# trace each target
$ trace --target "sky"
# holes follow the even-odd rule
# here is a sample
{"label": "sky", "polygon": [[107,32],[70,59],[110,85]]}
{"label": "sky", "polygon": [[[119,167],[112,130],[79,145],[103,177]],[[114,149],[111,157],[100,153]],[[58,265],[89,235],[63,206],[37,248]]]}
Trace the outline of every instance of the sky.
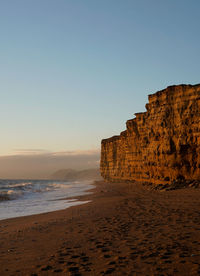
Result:
{"label": "sky", "polygon": [[125,121],[134,117],[134,113],[144,111],[148,99],[148,95],[173,84],[189,83],[195,84],[200,82],[200,38],[199,34],[200,26],[200,0],[194,0],[87,0],[0,0],[0,118],[1,134],[0,157],[20,155],[24,156],[24,152],[31,154],[46,153],[84,152],[93,151],[94,155],[100,150],[101,139],[116,135],[125,129]]}
{"label": "sky", "polygon": [[54,173],[62,169],[69,169],[82,170],[99,167],[99,152],[89,151],[71,151],[69,152],[50,152],[36,153],[20,155],[16,155],[0,156],[0,174],[1,178],[8,179],[50,179]]}

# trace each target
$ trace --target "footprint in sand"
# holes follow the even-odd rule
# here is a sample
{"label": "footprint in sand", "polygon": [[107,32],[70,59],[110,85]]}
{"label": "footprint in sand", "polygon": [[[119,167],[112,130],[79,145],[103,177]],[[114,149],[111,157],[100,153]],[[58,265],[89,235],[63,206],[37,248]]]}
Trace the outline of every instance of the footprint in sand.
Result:
{"label": "footprint in sand", "polygon": [[83,257],[81,257],[81,261],[83,262],[87,262],[89,259],[89,257],[85,256]]}
{"label": "footprint in sand", "polygon": [[76,259],[80,257],[79,255],[73,255],[72,254],[71,259]]}
{"label": "footprint in sand", "polygon": [[76,263],[72,261],[68,261],[67,264],[69,266],[77,264]]}
{"label": "footprint in sand", "polygon": [[113,273],[115,270],[115,268],[109,268],[105,271],[105,275]]}
{"label": "footprint in sand", "polygon": [[79,271],[79,267],[75,266],[68,268],[68,271],[71,272],[78,272]]}
{"label": "footprint in sand", "polygon": [[54,271],[55,273],[59,273],[63,271],[62,269],[55,269]]}
{"label": "footprint in sand", "polygon": [[110,249],[104,248],[102,248],[102,252],[108,252],[109,250]]}
{"label": "footprint in sand", "polygon": [[52,266],[47,265],[47,266],[41,268],[41,271],[47,271],[52,269]]}
{"label": "footprint in sand", "polygon": [[95,247],[98,248],[103,248],[104,246],[100,244],[99,244]]}
{"label": "footprint in sand", "polygon": [[106,254],[105,253],[104,258],[111,258],[111,255]]}

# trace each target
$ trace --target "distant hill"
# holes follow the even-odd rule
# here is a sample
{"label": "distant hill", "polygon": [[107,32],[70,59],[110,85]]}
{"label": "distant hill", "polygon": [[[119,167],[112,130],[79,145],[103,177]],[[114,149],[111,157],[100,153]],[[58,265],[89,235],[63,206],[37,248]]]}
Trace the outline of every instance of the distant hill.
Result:
{"label": "distant hill", "polygon": [[101,180],[102,178],[100,174],[100,173],[99,169],[95,169],[79,170],[67,169],[57,170],[54,174],[52,174],[51,178],[57,180],[67,180],[71,181],[82,180]]}

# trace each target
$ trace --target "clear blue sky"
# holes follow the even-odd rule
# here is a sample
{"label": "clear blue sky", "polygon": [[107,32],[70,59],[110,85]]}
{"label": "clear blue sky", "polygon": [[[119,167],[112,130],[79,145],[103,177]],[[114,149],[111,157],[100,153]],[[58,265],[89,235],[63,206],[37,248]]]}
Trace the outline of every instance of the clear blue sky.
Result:
{"label": "clear blue sky", "polygon": [[189,83],[194,84],[200,82],[200,19],[199,15],[200,7],[200,0],[77,0],[1,0],[0,5],[0,121],[1,132],[0,155],[13,154],[17,151],[29,149],[42,149],[47,151],[94,150],[100,148],[100,139],[118,134],[125,129],[125,121],[133,117],[134,112],[143,111],[147,99],[147,95],[172,84]]}

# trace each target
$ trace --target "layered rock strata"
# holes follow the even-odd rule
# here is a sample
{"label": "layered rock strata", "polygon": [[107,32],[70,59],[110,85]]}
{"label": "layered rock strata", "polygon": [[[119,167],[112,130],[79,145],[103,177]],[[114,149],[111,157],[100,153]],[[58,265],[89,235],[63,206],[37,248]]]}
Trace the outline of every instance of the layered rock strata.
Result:
{"label": "layered rock strata", "polygon": [[148,96],[149,103],[145,105],[147,112],[135,113],[136,118],[126,121],[126,130],[117,136],[102,140],[101,147],[101,160],[100,167],[102,176],[109,181],[131,181],[135,180],[156,183],[168,183],[174,180],[181,179],[192,180],[200,180],[200,84],[198,85],[183,85],[171,86],[154,94]]}

